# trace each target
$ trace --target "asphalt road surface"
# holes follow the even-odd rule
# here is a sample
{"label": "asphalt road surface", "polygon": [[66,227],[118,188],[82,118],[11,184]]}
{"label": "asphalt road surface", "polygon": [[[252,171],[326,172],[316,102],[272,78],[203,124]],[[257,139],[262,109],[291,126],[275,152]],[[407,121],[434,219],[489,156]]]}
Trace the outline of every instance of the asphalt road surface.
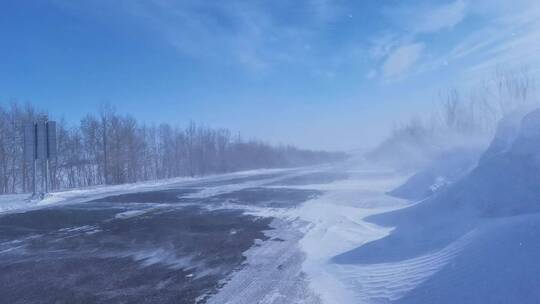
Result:
{"label": "asphalt road surface", "polygon": [[318,191],[288,186],[315,183],[327,183],[347,177],[334,171],[289,175],[285,173],[262,174],[253,176],[195,182],[172,189],[117,195],[81,203],[66,204],[22,212],[0,215],[0,303],[205,303],[226,283],[225,279],[247,264],[244,252],[253,247],[272,240],[265,231],[272,230],[272,218],[252,215],[244,211],[250,208],[293,208],[322,193]]}

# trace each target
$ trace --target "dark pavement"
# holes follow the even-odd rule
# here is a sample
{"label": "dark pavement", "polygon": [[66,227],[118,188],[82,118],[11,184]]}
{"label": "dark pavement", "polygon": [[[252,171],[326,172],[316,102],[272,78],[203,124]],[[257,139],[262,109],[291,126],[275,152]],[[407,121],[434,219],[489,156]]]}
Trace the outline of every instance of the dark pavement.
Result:
{"label": "dark pavement", "polygon": [[[175,189],[119,195],[77,204],[67,204],[23,212],[0,215],[0,303],[197,303],[204,303],[205,296],[211,295],[235,269],[239,269],[246,258],[241,254],[255,244],[257,239],[266,240],[264,231],[270,229],[271,219],[244,214],[241,209],[213,208],[225,202],[239,206],[251,206],[275,208],[291,208],[319,195],[317,191],[288,188],[253,187],[197,199],[196,194],[205,188],[277,178],[279,174],[265,174],[251,177],[196,183]],[[326,182],[345,177],[331,173],[310,174],[303,177],[297,177],[268,183],[274,185],[293,185]]]}

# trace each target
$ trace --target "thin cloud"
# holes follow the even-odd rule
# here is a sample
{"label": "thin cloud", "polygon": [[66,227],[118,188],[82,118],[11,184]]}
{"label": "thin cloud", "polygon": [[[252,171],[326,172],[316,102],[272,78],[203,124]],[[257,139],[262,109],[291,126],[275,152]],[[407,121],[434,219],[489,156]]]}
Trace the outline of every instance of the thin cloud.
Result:
{"label": "thin cloud", "polygon": [[540,9],[534,1],[518,1],[511,8],[504,5],[504,9],[485,11],[485,3],[480,2],[469,5],[478,17],[482,17],[490,21],[468,31],[458,43],[451,47],[449,52],[439,54],[423,65],[423,71],[428,72],[443,67],[443,62],[448,62],[458,70],[460,75],[468,82],[475,80],[481,81],[493,74],[498,67],[513,68],[521,66],[529,66],[535,70],[540,64],[540,60],[537,55],[540,51]]}
{"label": "thin cloud", "polygon": [[413,6],[409,4],[396,7],[385,8],[386,14],[400,29],[411,34],[426,33],[434,33],[443,30],[451,29],[463,21],[467,15],[468,11],[468,3],[464,0],[457,0],[446,4],[426,6],[421,6],[417,4]]}
{"label": "thin cloud", "polygon": [[277,15],[281,6],[286,5],[283,9],[287,9],[287,3],[260,3],[239,1],[215,2],[186,1],[179,5],[177,1],[165,0],[153,0],[149,3],[157,2],[167,4],[157,9],[149,10],[147,5],[142,5],[138,14],[155,25],[155,29],[164,35],[165,39],[181,52],[196,57],[217,62],[226,62],[239,65],[251,70],[264,70],[278,64],[298,63],[302,64],[310,54],[310,50],[304,47],[317,39],[318,31],[322,25],[333,20],[337,12],[337,6],[327,0],[305,0],[294,4],[300,6],[300,20],[284,20]]}
{"label": "thin cloud", "polygon": [[[478,82],[493,74],[497,67],[503,66],[509,68],[520,66],[528,66],[537,71],[540,61],[537,55],[540,51],[540,7],[535,0],[516,0],[511,4],[505,1],[480,0],[476,1],[458,0],[438,7],[424,8],[402,7],[387,14],[391,19],[400,18],[403,26],[392,31],[387,31],[372,43],[372,57],[378,66],[379,74],[383,80],[394,79],[400,80],[420,74],[431,73],[442,70],[454,73],[455,80],[469,82],[476,78]],[[457,28],[467,18],[476,21]],[[422,49],[408,49],[411,45],[422,44]],[[433,37],[437,37],[437,47],[430,45]]]}
{"label": "thin cloud", "polygon": [[450,3],[437,6],[423,7],[404,6],[397,8],[387,9],[387,15],[397,23],[401,25],[400,28],[393,33],[387,33],[375,39],[372,44],[371,53],[375,60],[380,60],[380,74],[384,80],[391,80],[402,79],[411,74],[411,70],[422,66],[422,55],[427,47],[426,43],[419,40],[418,36],[421,34],[435,34],[443,30],[448,30],[453,28],[463,21],[467,15],[468,4],[463,0],[457,0]]}
{"label": "thin cloud", "polygon": [[[306,64],[313,52],[304,46],[316,47],[318,38],[324,25],[334,20],[340,12],[340,6],[333,1],[327,0],[305,0],[294,2],[258,2],[234,0],[228,1],[125,0],[113,1],[97,0],[90,3],[61,0],[52,0],[61,6],[86,12],[90,11],[97,14],[101,11],[107,12],[107,18],[123,18],[135,23],[139,27],[154,31],[156,36],[176,49],[183,55],[220,64],[231,64],[255,71],[270,68],[277,64]],[[294,13],[294,18],[284,18],[281,14],[285,11]]]}
{"label": "thin cloud", "polygon": [[459,0],[452,3],[429,9],[416,16],[416,20],[413,27],[415,32],[424,33],[431,33],[453,28],[458,24],[463,21],[467,13],[467,2]]}
{"label": "thin cloud", "polygon": [[[380,15],[388,19],[378,23],[375,30],[366,30],[372,21],[359,21],[354,17],[362,7],[353,1],[308,0],[259,2],[234,0],[228,1],[119,0],[115,1],[97,0],[90,2],[59,0],[50,0],[71,7],[78,7],[83,12],[103,13],[108,18],[125,18],[146,31],[153,31],[156,37],[176,49],[179,53],[213,64],[235,65],[248,71],[265,71],[292,66],[300,67],[310,74],[327,75],[317,71],[331,71],[336,79],[340,77],[340,71],[359,68],[358,75],[370,75],[365,80],[404,80],[415,75],[451,68],[462,71],[478,70],[502,63],[512,64],[519,61],[533,62],[537,56],[529,56],[532,52],[537,51],[540,10],[536,0],[515,0],[510,3],[504,0],[455,0],[436,5],[402,5],[390,8],[380,5],[371,6],[373,15]],[[332,35],[336,28],[349,26],[346,36]],[[438,46],[431,45],[434,37]],[[469,19],[475,22],[464,22]]]}
{"label": "thin cloud", "polygon": [[396,79],[404,76],[419,59],[424,49],[424,43],[411,43],[413,44],[404,45],[399,47],[392,52],[387,58],[382,66],[382,72],[383,76],[387,79]]}

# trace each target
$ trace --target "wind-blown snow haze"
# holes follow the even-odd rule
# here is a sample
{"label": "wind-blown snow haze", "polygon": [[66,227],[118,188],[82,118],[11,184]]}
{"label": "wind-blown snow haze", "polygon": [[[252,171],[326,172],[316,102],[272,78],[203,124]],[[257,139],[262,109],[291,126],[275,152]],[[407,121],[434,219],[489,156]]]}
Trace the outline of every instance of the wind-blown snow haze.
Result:
{"label": "wind-blown snow haze", "polygon": [[199,0],[44,0],[0,2],[0,301],[4,303],[355,304],[479,304],[540,304],[540,128],[540,3],[536,0],[439,0],[399,1],[312,0],[207,1]]}

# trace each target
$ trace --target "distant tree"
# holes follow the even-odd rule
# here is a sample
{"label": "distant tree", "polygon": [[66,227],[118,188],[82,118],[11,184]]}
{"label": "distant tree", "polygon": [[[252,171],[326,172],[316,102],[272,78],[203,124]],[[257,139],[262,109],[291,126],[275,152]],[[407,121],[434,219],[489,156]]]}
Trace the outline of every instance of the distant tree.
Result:
{"label": "distant tree", "polygon": [[[260,168],[269,168],[311,165],[344,159],[345,154],[303,150],[290,146],[273,146],[257,140],[245,140],[239,135],[233,137],[228,129],[216,130],[189,122],[186,128],[162,124],[158,126],[142,124],[129,115],[119,115],[110,104],[103,104],[99,109],[97,116],[92,114],[85,115],[77,125],[69,126],[64,119],[58,119],[57,132],[58,157],[50,162],[49,182],[52,189],[80,187],[104,184],[114,184],[183,176],[193,176]],[[31,104],[22,105],[13,102],[9,107],[0,107],[0,193],[12,193],[20,191],[30,191],[31,179],[31,166],[23,161],[23,123],[33,121],[44,113],[36,110]]]}

